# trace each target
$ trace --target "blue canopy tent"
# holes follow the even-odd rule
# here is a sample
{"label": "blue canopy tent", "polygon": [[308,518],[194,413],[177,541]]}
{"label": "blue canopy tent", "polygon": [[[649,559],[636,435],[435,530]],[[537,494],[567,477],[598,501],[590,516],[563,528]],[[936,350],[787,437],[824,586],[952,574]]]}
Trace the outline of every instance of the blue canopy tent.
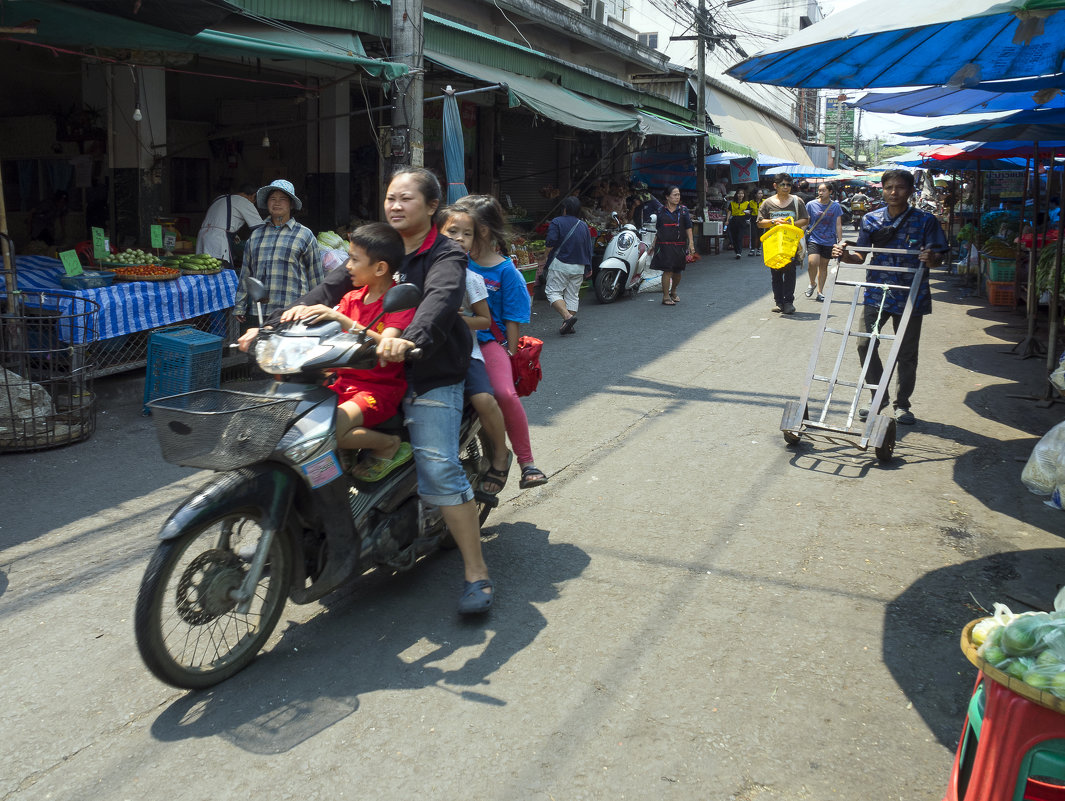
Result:
{"label": "blue canopy tent", "polygon": [[[705,164],[709,166],[717,166],[726,165],[735,159],[745,159],[749,157],[742,154],[727,151],[706,156]],[[783,166],[798,165],[797,161],[777,158],[758,152],[756,160],[760,169]]]}
{"label": "blue canopy tent", "polygon": [[827,180],[832,179],[839,178],[843,175],[838,171],[815,167],[804,166],[793,168],[784,166],[767,169],[765,173],[768,178],[778,174],[787,174],[794,178],[819,178]]}
{"label": "blue canopy tent", "polygon": [[1065,0],[954,0],[949,3],[931,3],[926,0],[867,0],[831,15],[730,68],[726,73],[740,80],[791,87],[853,89],[948,85],[972,86],[982,81],[1027,78],[1061,73],[1065,39]]}

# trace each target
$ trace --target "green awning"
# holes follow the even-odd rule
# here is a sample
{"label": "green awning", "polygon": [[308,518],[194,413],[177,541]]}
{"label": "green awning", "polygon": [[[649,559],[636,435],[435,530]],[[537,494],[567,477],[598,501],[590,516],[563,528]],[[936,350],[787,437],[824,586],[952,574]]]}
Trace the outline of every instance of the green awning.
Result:
{"label": "green awning", "polygon": [[17,25],[28,20],[36,20],[37,34],[22,34],[7,41],[36,42],[87,50],[100,48],[189,53],[223,57],[251,55],[265,59],[322,61],[361,67],[372,75],[390,80],[407,72],[406,66],[369,58],[357,36],[349,33],[338,38],[338,32],[307,32],[279,31],[266,25],[245,23],[223,30],[209,29],[190,36],[118,17],[51,0],[4,0],[2,5],[4,25]]}
{"label": "green awning", "polygon": [[544,117],[574,128],[597,131],[620,132],[637,128],[638,122],[635,112],[616,109],[577,94],[543,79],[536,79],[465,60],[457,57],[426,50],[424,54],[426,59],[460,74],[490,83],[507,84],[511,107],[522,103]]}

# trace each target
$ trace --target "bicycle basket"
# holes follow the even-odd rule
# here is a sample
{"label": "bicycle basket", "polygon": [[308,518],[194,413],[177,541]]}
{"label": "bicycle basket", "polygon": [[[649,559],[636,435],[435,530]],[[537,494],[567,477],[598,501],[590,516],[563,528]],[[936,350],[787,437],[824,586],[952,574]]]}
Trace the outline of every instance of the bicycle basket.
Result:
{"label": "bicycle basket", "polygon": [[776,225],[765,232],[760,238],[762,244],[764,264],[772,269],[780,269],[785,267],[794,259],[801,241],[804,235],[803,229],[790,224]]}
{"label": "bicycle basket", "polygon": [[179,465],[217,470],[231,470],[263,460],[272,453],[286,430],[299,400],[216,389],[204,389],[157,399],[149,402],[163,457],[166,461]]}

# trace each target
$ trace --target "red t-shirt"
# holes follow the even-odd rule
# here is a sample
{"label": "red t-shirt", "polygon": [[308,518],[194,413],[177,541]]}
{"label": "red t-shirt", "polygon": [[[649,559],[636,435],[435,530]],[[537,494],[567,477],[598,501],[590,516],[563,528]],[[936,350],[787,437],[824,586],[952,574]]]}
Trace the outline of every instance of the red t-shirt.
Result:
{"label": "red t-shirt", "polygon": [[[370,370],[343,368],[337,370],[337,380],[331,387],[340,394],[349,389],[367,390],[376,389],[387,395],[404,395],[407,384],[402,361],[383,365],[379,364]],[[361,287],[345,294],[337,306],[337,310],[360,325],[367,325],[380,313],[384,296],[369,304],[364,299],[369,287]],[[380,334],[387,328],[405,329],[414,317],[416,309],[386,314],[379,320],[372,330]]]}

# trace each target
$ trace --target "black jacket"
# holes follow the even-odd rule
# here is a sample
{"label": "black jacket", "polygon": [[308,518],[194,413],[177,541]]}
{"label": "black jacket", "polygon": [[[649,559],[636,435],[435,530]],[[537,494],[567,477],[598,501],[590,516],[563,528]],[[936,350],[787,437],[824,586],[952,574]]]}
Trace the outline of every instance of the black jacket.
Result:
{"label": "black jacket", "polygon": [[[434,226],[430,231],[419,250],[406,256],[396,276],[398,281],[412,283],[422,291],[423,298],[410,325],[405,329],[403,337],[412,341],[423,350],[423,358],[407,366],[407,379],[415,393],[422,394],[436,388],[464,381],[472,348],[471,332],[459,313],[465,297],[467,257],[460,245],[438,233]],[[355,288],[346,270],[335,268],[328,272],[324,281],[297,301],[296,305],[322,304],[335,307],[345,294]]]}

